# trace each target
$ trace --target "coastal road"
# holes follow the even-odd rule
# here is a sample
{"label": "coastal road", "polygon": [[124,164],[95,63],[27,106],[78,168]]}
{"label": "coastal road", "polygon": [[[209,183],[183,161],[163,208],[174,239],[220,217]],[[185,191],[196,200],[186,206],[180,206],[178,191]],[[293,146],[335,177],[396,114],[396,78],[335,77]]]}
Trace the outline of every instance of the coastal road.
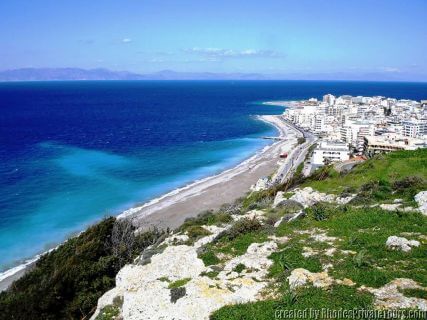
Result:
{"label": "coastal road", "polygon": [[300,137],[303,137],[307,140],[302,144],[298,145],[295,149],[288,154],[288,156],[284,162],[279,168],[275,177],[274,183],[283,183],[290,179],[300,164],[303,163],[310,147],[316,142],[318,138],[312,134],[308,132],[302,130],[298,128],[291,123],[285,120],[283,120],[287,125],[291,127],[297,132]]}

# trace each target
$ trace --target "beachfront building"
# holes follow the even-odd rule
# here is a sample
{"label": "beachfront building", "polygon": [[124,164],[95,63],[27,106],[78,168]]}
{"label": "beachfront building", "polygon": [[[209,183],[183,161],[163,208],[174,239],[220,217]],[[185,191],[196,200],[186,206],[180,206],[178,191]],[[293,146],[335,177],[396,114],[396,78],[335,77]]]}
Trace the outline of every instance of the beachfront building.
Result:
{"label": "beachfront building", "polygon": [[341,141],[336,141],[322,140],[318,145],[313,152],[312,165],[317,167],[334,162],[340,162],[348,160],[350,157],[350,152],[349,148],[347,144]]}
{"label": "beachfront building", "polygon": [[376,136],[368,136],[364,137],[364,154],[368,156],[372,156],[379,153],[384,153],[393,151],[404,150],[415,150],[419,148],[427,148],[427,140],[423,139],[412,138],[400,135],[394,134],[386,134],[388,135]]}

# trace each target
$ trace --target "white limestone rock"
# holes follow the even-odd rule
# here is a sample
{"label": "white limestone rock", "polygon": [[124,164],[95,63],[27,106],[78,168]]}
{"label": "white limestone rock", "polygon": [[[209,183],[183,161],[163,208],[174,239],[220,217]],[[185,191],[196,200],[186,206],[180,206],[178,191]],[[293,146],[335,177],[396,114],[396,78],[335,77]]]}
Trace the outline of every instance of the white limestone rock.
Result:
{"label": "white limestone rock", "polygon": [[[269,267],[274,263],[267,257],[278,248],[275,240],[263,243],[254,243],[249,246],[247,252],[241,256],[235,257],[226,263],[222,271],[214,279],[204,276],[204,272],[212,271],[212,267],[205,267],[202,261],[197,257],[196,246],[169,246],[161,253],[152,257],[151,263],[143,266],[139,265],[128,265],[121,269],[116,278],[116,287],[105,294],[99,299],[97,311],[92,318],[93,320],[103,307],[112,303],[117,296],[123,300],[121,315],[125,320],[169,319],[171,320],[204,319],[208,320],[211,313],[225,305],[260,300],[259,292],[269,284],[266,278]],[[190,279],[183,287],[184,295],[175,301],[171,301],[171,291],[168,287],[169,283],[184,278]],[[233,270],[241,263],[246,267],[239,273]],[[219,233],[221,228],[211,226],[209,230],[214,233]]]}
{"label": "white limestone rock", "polygon": [[209,225],[211,226],[201,226],[211,233],[210,235],[202,238],[198,240],[194,243],[194,247],[197,248],[199,248],[204,245],[213,241],[222,231],[226,230],[231,226],[220,227],[213,225]]}
{"label": "white limestone rock", "polygon": [[280,203],[288,199],[284,197],[284,192],[282,191],[278,191],[276,194],[273,204],[273,208],[277,207]]}
{"label": "white limestone rock", "polygon": [[268,189],[271,183],[270,179],[268,177],[264,177],[257,180],[256,184],[255,184],[250,187],[250,190],[255,191],[260,191]]}
{"label": "white limestone rock", "polygon": [[386,242],[386,246],[389,248],[393,250],[401,250],[405,252],[409,252],[412,248],[413,247],[418,247],[420,244],[420,242],[416,240],[409,240],[403,237],[393,236],[389,236]]}
{"label": "white limestone rock", "polygon": [[379,207],[384,210],[391,211],[395,211],[399,209],[401,205],[400,203],[394,203],[392,204],[380,204]]}
{"label": "white limestone rock", "polygon": [[424,215],[427,215],[427,191],[421,191],[423,192],[419,192],[414,198],[417,203],[419,207],[419,211]]}
{"label": "white limestone rock", "polygon": [[325,202],[342,204],[346,204],[352,200],[355,195],[353,195],[346,197],[338,197],[333,194],[328,194],[319,192],[315,190],[310,187],[305,187],[307,188],[293,190],[294,194],[289,198],[302,204],[304,208],[310,207],[316,203],[321,202]]}
{"label": "white limestone rock", "polygon": [[163,243],[167,245],[180,244],[184,243],[189,240],[189,239],[188,235],[182,234],[176,234],[178,235],[173,235],[165,239]]}
{"label": "white limestone rock", "polygon": [[380,288],[374,288],[361,286],[360,290],[365,290],[371,293],[375,296],[375,304],[376,308],[393,310],[402,309],[418,309],[423,311],[427,311],[427,302],[425,299],[413,297],[407,297],[399,290],[410,289],[416,289],[427,290],[419,285],[412,279],[401,278],[397,278]]}
{"label": "white limestone rock", "polygon": [[232,217],[234,221],[238,221],[244,219],[256,219],[260,221],[260,222],[266,219],[265,214],[265,212],[261,210],[258,210],[254,209],[256,210],[251,210],[246,213],[247,214],[239,215],[232,215]]}
{"label": "white limestone rock", "polygon": [[327,272],[325,271],[317,273],[313,273],[305,269],[301,268],[298,268],[293,270],[288,278],[289,285],[291,289],[295,289],[299,287],[311,284],[315,287],[323,288],[327,288],[331,286],[334,282],[333,278],[329,277]]}

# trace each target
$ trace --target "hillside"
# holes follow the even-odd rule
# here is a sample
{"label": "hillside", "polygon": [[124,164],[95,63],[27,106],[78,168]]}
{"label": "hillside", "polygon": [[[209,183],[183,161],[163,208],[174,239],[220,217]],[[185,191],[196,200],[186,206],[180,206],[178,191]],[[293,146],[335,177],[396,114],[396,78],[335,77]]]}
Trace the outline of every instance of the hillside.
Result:
{"label": "hillside", "polygon": [[[298,318],[298,309],[306,319],[314,314],[303,314],[308,310],[360,310],[359,318],[372,318],[371,310],[427,310],[427,192],[427,163],[427,150],[416,150],[380,155],[359,165],[348,173],[337,173],[332,166],[321,168],[308,178],[303,178],[298,172],[291,182],[264,191],[254,192],[232,204],[224,205],[220,210],[201,213],[197,218],[189,219],[178,229],[166,236],[158,231],[140,234],[129,238],[129,230],[120,222],[108,219],[68,242],[40,260],[34,270],[20,280],[7,292],[0,294],[0,319],[50,319],[86,319],[95,311],[91,319],[101,320],[116,319],[251,319]],[[329,318],[346,318],[339,314],[329,314]],[[96,299],[108,290],[99,300],[96,308]]]}
{"label": "hillside", "polygon": [[[134,264],[125,266],[116,277],[116,286],[99,300],[98,309],[94,319],[118,319],[122,315],[126,319],[268,319],[284,317],[289,310],[317,309],[328,308],[332,310],[346,309],[371,310],[378,309],[427,310],[427,245],[426,194],[419,192],[427,190],[427,149],[411,152],[399,152],[378,156],[360,165],[348,173],[339,174],[331,167],[322,168],[307,179],[297,178],[289,185],[255,193],[215,212],[207,212],[187,221],[182,227],[153,250],[156,254],[149,259],[145,254]],[[370,318],[368,314],[362,314],[360,318]]]}

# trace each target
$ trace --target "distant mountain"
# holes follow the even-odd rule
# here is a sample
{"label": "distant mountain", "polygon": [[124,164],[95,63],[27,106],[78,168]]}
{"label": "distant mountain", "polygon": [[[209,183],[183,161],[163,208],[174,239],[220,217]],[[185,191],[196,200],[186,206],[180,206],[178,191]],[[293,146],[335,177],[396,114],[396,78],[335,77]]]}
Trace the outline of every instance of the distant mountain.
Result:
{"label": "distant mountain", "polygon": [[343,80],[366,81],[427,81],[427,75],[421,74],[398,72],[355,73],[342,72],[320,73],[279,73],[271,74],[249,73],[224,73],[202,72],[178,72],[170,70],[165,70],[153,73],[145,74],[141,74],[124,71],[113,71],[101,68],[95,69],[67,68],[24,68],[11,70],[0,71],[0,81],[43,81],[66,80]]}
{"label": "distant mountain", "polygon": [[69,68],[24,68],[19,69],[0,71],[0,81],[43,81],[66,80],[264,80],[265,76],[254,73],[216,73],[204,72],[200,73],[186,72],[177,72],[169,70],[160,71],[155,73],[147,74],[140,74],[123,71],[113,71],[106,69],[91,69]]}
{"label": "distant mountain", "polygon": [[105,69],[91,69],[89,70],[77,68],[25,68],[21,69],[17,69],[4,71],[0,71],[0,81],[38,81],[61,80],[132,80],[141,79],[140,75],[128,72],[118,72]]}

